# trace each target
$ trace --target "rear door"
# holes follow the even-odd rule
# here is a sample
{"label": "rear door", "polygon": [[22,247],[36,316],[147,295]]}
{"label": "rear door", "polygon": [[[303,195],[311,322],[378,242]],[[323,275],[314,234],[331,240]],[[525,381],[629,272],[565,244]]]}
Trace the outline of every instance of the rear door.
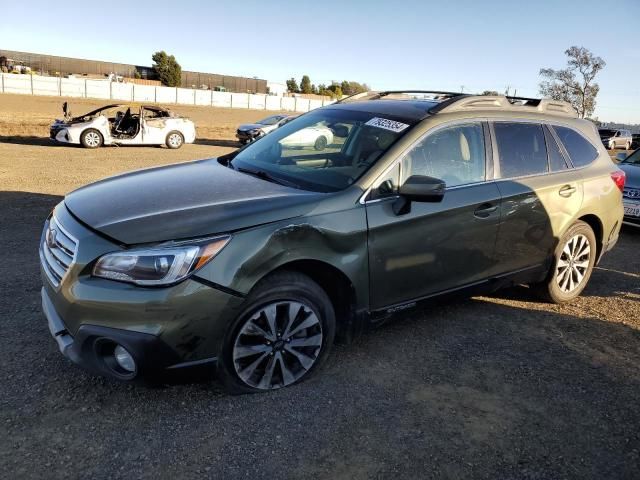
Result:
{"label": "rear door", "polygon": [[512,273],[544,266],[554,253],[560,235],[574,219],[581,206],[583,194],[581,178],[571,167],[552,132],[547,126],[537,123],[505,121],[492,123],[492,133],[495,156],[495,176],[502,198],[503,213],[496,246],[496,257],[501,273]]}
{"label": "rear door", "polygon": [[[500,215],[500,195],[494,180],[486,181],[487,173],[491,171],[488,130],[483,123],[478,121],[445,126],[429,132],[406,153],[401,160],[375,186],[366,204],[369,232],[370,302],[373,310],[400,304],[483,280],[490,276],[495,264],[494,251]],[[427,175],[445,180],[447,187],[442,203],[411,202],[410,212],[403,214],[394,213],[393,205],[397,198],[397,186],[411,175]]]}

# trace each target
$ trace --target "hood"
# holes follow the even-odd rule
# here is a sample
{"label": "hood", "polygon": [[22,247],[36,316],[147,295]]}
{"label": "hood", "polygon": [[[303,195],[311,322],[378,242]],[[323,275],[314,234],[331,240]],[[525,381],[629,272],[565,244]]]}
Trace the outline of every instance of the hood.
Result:
{"label": "hood", "polygon": [[243,124],[239,126],[238,130],[243,131],[248,131],[256,129],[261,129],[267,127],[266,125],[260,124]]}
{"label": "hood", "polygon": [[640,165],[619,163],[617,167],[624,171],[626,175],[625,185],[631,188],[640,189]]}
{"label": "hood", "polygon": [[198,237],[227,232],[307,214],[324,194],[308,192],[272,183],[222,166],[215,159],[211,159],[142,170],[106,179],[79,189],[66,196],[64,201],[67,208],[80,220],[94,229],[124,244],[137,244]]}

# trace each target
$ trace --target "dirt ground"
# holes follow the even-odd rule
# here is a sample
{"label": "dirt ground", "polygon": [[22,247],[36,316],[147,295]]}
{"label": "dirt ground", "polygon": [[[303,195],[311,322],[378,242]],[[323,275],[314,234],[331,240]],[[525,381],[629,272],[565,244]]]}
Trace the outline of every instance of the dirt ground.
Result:
{"label": "dirt ground", "polygon": [[[627,479],[640,478],[640,338],[640,229],[624,228],[618,245],[596,269],[584,295],[571,305],[557,306],[539,302],[522,286],[492,295],[437,304],[422,312],[410,312],[349,346],[335,348],[325,368],[316,377],[297,386],[267,394],[232,397],[222,392],[216,381],[154,389],[116,383],[84,373],[60,355],[40,311],[38,242],[44,218],[64,193],[90,181],[125,170],[212,156],[234,147],[229,141],[236,123],[258,119],[264,112],[211,110],[197,113],[209,118],[211,131],[228,132],[177,151],[157,148],[107,148],[94,151],[49,145],[48,140],[34,137],[41,126],[25,122],[25,133],[4,134],[0,122],[0,347],[0,473],[8,478],[320,478]],[[0,117],[8,118],[6,106],[48,123],[60,99],[44,110],[10,96],[0,96]]]}

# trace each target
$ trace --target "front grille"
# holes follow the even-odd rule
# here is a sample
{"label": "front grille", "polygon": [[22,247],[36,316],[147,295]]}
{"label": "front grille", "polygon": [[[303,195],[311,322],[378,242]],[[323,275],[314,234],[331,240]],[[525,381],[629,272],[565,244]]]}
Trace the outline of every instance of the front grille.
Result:
{"label": "front grille", "polygon": [[43,233],[40,248],[40,259],[44,270],[51,283],[57,288],[74,261],[78,243],[76,239],[71,235],[59,224],[53,215],[46,225]]}

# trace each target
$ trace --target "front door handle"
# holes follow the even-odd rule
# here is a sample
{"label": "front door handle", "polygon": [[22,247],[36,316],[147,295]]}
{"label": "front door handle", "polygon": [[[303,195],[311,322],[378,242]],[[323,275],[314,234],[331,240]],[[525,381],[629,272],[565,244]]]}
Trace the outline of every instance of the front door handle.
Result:
{"label": "front door handle", "polygon": [[570,185],[565,185],[558,192],[560,196],[567,198],[577,191],[576,187],[574,187]]}
{"label": "front door handle", "polygon": [[484,203],[478,207],[474,212],[474,216],[478,218],[485,218],[489,217],[492,213],[496,211],[498,207],[495,205],[491,203]]}

